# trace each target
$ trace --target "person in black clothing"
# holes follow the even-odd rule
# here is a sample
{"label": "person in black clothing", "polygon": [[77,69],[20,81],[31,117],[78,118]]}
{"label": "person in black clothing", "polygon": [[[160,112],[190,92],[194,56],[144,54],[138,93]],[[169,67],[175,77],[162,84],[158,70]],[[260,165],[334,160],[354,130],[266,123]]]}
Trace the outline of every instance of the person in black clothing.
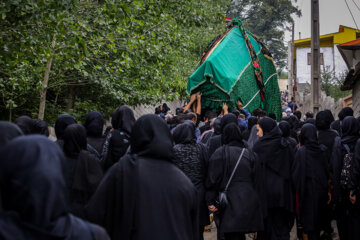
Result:
{"label": "person in black clothing", "polygon": [[62,149],[63,147],[63,138],[66,127],[69,125],[77,123],[77,122],[74,118],[74,117],[68,114],[60,114],[57,119],[54,126],[55,132],[57,139],[56,143],[57,142]]}
{"label": "person in black clothing", "polygon": [[8,122],[2,121],[0,121],[0,148],[4,147],[8,142],[15,138],[19,136],[24,135],[22,131],[16,124]]}
{"label": "person in black clothing", "polygon": [[101,113],[97,111],[90,111],[86,116],[84,124],[83,124],[86,129],[87,137],[87,150],[95,155],[100,159],[101,157],[103,145],[105,141],[105,137],[103,135],[103,130],[104,122],[103,117]]}
{"label": "person in black clothing", "polygon": [[255,143],[253,150],[258,156],[260,164],[262,168],[259,173],[262,177],[262,185],[260,189],[261,197],[265,219],[264,231],[258,233],[258,239],[290,239],[290,231],[293,223],[294,203],[295,197],[291,182],[291,169],[294,159],[294,152],[288,141],[282,137],[282,133],[276,122],[270,118],[266,117],[261,119],[257,125],[259,141]]}
{"label": "person in black clothing", "polygon": [[[223,128],[222,139],[223,146],[217,149],[211,157],[208,170],[206,199],[210,211],[215,212],[219,211],[220,223],[217,230],[224,234],[226,240],[245,240],[245,233],[259,232],[263,230],[263,217],[260,198],[255,188],[255,173],[257,173],[255,156],[252,152],[246,149],[244,145],[239,127],[236,123],[230,123]],[[241,159],[227,190],[228,205],[223,209],[219,209],[216,202],[219,192],[224,191],[226,185],[243,149],[245,149],[244,154]]]}
{"label": "person in black clothing", "polygon": [[20,128],[24,134],[24,135],[28,135],[33,133],[33,120],[28,116],[20,116],[22,117],[18,117],[14,122]]}
{"label": "person in black clothing", "polygon": [[345,157],[354,159],[355,146],[359,138],[359,126],[356,119],[351,116],[346,116],[342,122],[341,125],[342,136],[336,138],[334,143],[332,160],[331,164],[333,175],[333,189],[332,198],[336,206],[336,217],[339,234],[341,240],[346,239],[360,239],[360,230],[359,226],[360,222],[360,207],[356,205],[351,204],[349,198],[351,187],[351,173],[350,176],[350,181],[342,181],[347,179],[341,176],[344,166],[344,161]]}
{"label": "person in black clothing", "polygon": [[[222,139],[221,134],[219,135],[214,135],[210,138],[209,143],[208,152],[209,150],[209,154],[210,158],[211,156],[222,144]],[[238,121],[235,115],[231,113],[228,113],[221,118],[221,132],[222,132],[226,125],[232,123],[238,124]]]}
{"label": "person in black clothing", "polygon": [[211,111],[207,111],[204,116],[204,118],[205,124],[203,126],[199,127],[200,132],[201,134],[206,131],[211,129],[210,125],[211,121],[217,117],[217,114],[215,112]]}
{"label": "person in black clothing", "polygon": [[290,136],[291,128],[291,127],[289,123],[285,121],[281,121],[278,126],[282,132],[282,137],[283,137],[289,142],[292,147],[294,151],[295,154],[298,149],[298,144],[296,140],[292,137]]}
{"label": "person in black clothing", "polygon": [[48,139],[43,136],[35,135],[18,137],[7,144],[0,152],[0,173],[1,179],[0,184],[0,188],[3,198],[3,206],[5,212],[0,215],[0,239],[9,240],[15,239],[20,240],[55,239],[72,240],[88,239],[91,240],[110,240],[104,229],[96,225],[87,222],[68,213],[65,197],[65,182],[61,171],[62,167],[62,162],[65,161],[63,153],[57,144]]}
{"label": "person in black clothing", "polygon": [[301,121],[302,114],[301,111],[296,111],[292,114],[294,115],[299,119],[297,120]]}
{"label": "person in black clothing", "polygon": [[200,236],[198,239],[203,239],[203,235],[204,227],[210,224],[209,219],[209,214],[205,200],[205,185],[204,187],[208,163],[208,159],[207,150],[205,146],[201,143],[196,143],[195,128],[194,124],[189,124],[183,123],[177,127],[173,133],[173,137],[176,145],[174,147],[174,162],[190,179],[198,191],[199,208],[199,212]]}
{"label": "person in black clothing", "polygon": [[84,217],[84,208],[97,188],[103,176],[103,172],[101,168],[100,164],[95,156],[86,150],[87,146],[86,135],[86,130],[81,124],[71,124],[65,129],[64,138],[64,145],[63,149],[67,158],[64,164],[63,172],[64,172],[65,181],[68,191],[68,200],[70,207],[70,212],[79,217]]}
{"label": "person in black clothing", "polygon": [[220,135],[221,133],[221,117],[218,117],[212,121],[213,129],[214,130],[205,132],[203,138],[202,137],[201,142],[207,146],[209,145],[210,141],[210,140],[213,136]]}
{"label": "person in black clothing", "polygon": [[243,135],[243,139],[246,141],[248,141],[250,134],[252,128],[257,124],[258,120],[258,118],[253,116],[251,116],[248,120],[248,128],[244,131]]}
{"label": "person in black clothing", "polygon": [[337,131],[338,131],[340,138],[342,135],[342,122],[345,118],[345,117],[349,116],[353,116],[354,113],[352,108],[348,107],[344,107],[339,113],[338,116],[339,119],[333,122],[332,121],[331,128],[333,129]]}
{"label": "person in black clothing", "polygon": [[103,151],[102,155],[104,163],[103,163],[105,172],[124,155],[128,149],[130,142],[130,137],[133,125],[134,125],[135,121],[134,113],[129,107],[125,106],[121,106],[115,110],[112,116],[112,121],[111,121],[113,129],[107,136],[104,144]]}
{"label": "person in black clothing", "polygon": [[[329,110],[325,110],[319,112],[316,116],[316,121],[317,135],[319,144],[326,146],[327,159],[329,166],[329,175],[331,178],[332,174],[330,171],[330,160],[332,156],[334,142],[336,137],[338,137],[337,131],[329,128],[334,118],[332,114]],[[325,214],[324,233],[323,238],[331,238],[331,234],[333,233],[333,229],[331,225],[331,222],[334,217],[333,206],[332,201],[327,207]],[[332,179],[329,180],[332,182]]]}
{"label": "person in black clothing", "polygon": [[105,176],[87,208],[88,219],[105,227],[112,240],[138,240],[142,239],[155,240],[161,239],[182,240],[194,240],[199,238],[199,232],[197,190],[187,176],[172,162],[174,157],[172,137],[164,120],[157,116],[149,114],[141,117],[137,120],[131,133],[131,152],[127,154],[111,168]]}
{"label": "person in black clothing", "polygon": [[31,131],[35,134],[38,134],[43,135],[47,137],[49,137],[49,131],[47,123],[45,121],[38,119],[37,119],[33,121],[33,131]]}
{"label": "person in black clothing", "polygon": [[301,146],[296,155],[292,170],[292,176],[299,199],[299,220],[309,240],[320,239],[320,230],[322,230],[324,225],[324,217],[326,213],[326,206],[329,200],[328,195],[329,187],[328,182],[329,178],[328,161],[325,146],[318,143],[317,135],[315,126],[312,124],[304,124],[301,130],[300,137],[300,142]]}

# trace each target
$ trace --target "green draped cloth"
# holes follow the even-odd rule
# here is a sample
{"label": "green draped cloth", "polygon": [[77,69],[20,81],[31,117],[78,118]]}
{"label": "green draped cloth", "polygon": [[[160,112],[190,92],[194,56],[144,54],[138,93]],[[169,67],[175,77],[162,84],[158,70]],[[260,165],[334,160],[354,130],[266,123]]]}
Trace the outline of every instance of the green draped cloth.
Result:
{"label": "green draped cloth", "polygon": [[260,96],[256,78],[248,47],[243,36],[239,26],[235,25],[221,37],[219,41],[208,51],[205,61],[197,67],[195,71],[189,78],[187,85],[187,91],[189,95],[199,91],[202,93],[202,109],[211,109],[218,112],[221,108],[224,101],[227,103],[230,109],[236,109],[237,100],[241,101],[246,110],[250,112],[257,108],[261,108],[265,110],[267,114],[272,113],[276,114],[277,120],[281,120],[281,98],[277,78],[276,68],[272,59],[268,54],[268,50],[264,47],[255,39],[251,33],[247,32],[247,35],[250,40],[253,49],[258,57],[265,86],[265,98],[263,102]]}

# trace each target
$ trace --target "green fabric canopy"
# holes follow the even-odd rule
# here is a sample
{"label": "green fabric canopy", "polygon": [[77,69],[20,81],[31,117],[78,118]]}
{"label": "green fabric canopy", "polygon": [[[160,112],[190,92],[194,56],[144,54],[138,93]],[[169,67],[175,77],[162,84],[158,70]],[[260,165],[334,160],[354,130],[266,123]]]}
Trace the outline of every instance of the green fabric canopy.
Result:
{"label": "green fabric canopy", "polygon": [[205,60],[188,79],[187,90],[188,94],[192,94],[199,91],[202,93],[202,108],[220,111],[223,102],[227,102],[231,109],[235,109],[238,98],[242,102],[245,109],[251,112],[255,109],[261,107],[268,113],[275,113],[279,121],[281,118],[281,100],[276,71],[272,58],[267,55],[268,51],[248,32],[247,33],[253,48],[259,60],[265,87],[265,99],[262,103],[259,90],[248,48],[239,26],[234,26],[222,36],[218,42],[209,50]]}

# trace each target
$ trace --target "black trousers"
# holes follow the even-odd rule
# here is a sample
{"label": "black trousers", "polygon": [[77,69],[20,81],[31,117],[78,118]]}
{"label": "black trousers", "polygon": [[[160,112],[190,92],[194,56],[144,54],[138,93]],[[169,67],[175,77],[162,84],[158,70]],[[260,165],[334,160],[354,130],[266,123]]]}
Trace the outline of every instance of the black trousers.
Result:
{"label": "black trousers", "polygon": [[258,240],[289,240],[290,238],[290,230],[291,232],[290,223],[290,214],[285,210],[281,208],[273,208],[268,210],[268,215],[264,223],[264,231],[262,232],[258,232]]}
{"label": "black trousers", "polygon": [[243,233],[237,232],[233,232],[235,233],[224,233],[225,239],[226,240],[245,240],[245,234]]}

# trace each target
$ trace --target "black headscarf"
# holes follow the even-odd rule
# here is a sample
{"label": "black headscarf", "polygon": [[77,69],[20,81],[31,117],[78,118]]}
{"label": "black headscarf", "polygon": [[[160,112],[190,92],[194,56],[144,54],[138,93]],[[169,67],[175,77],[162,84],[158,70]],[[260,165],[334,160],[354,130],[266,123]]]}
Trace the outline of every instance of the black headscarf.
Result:
{"label": "black headscarf", "polygon": [[240,147],[244,147],[243,138],[242,139],[242,134],[238,125],[239,124],[233,123],[228,123],[223,130],[222,137],[222,144],[229,145],[235,145]]}
{"label": "black headscarf", "polygon": [[77,123],[77,122],[74,118],[74,117],[68,114],[60,114],[57,119],[55,123],[55,133],[58,140],[62,140],[64,135],[65,130],[68,125]]}
{"label": "black headscarf", "polygon": [[65,129],[64,138],[64,150],[65,154],[69,157],[74,157],[76,158],[81,151],[86,149],[87,145],[86,135],[86,131],[84,127],[80,124],[71,124]]}
{"label": "black headscarf", "polygon": [[0,235],[5,239],[78,239],[79,236],[84,239],[94,239],[94,234],[92,225],[81,220],[67,213],[67,208],[64,195],[65,189],[65,185],[62,173],[62,166],[61,162],[64,161],[64,156],[58,145],[43,136],[34,135],[21,137],[13,140],[0,152],[0,161],[1,191],[7,194],[2,194],[5,213],[0,216]]}
{"label": "black headscarf", "polygon": [[163,108],[162,112],[165,114],[169,111],[171,110],[167,105],[166,103],[163,103],[162,108]]}
{"label": "black headscarf", "polygon": [[301,130],[299,138],[301,145],[305,145],[308,149],[316,150],[314,149],[320,149],[317,136],[317,131],[316,127],[312,124],[308,123],[305,123],[301,129]]}
{"label": "black headscarf", "polygon": [[134,126],[135,120],[134,114],[132,110],[129,107],[125,106],[121,106],[115,110],[112,116],[112,120],[111,122],[114,129],[117,129],[126,132],[127,134],[131,134],[132,128]]}
{"label": "black headscarf", "polygon": [[257,118],[253,116],[251,116],[248,120],[248,129],[251,130],[253,126],[255,126],[258,122],[258,118]]}
{"label": "black headscarf", "polygon": [[0,121],[0,148],[4,147],[8,142],[17,137],[23,135],[23,134],[20,128],[16,125],[12,123],[3,121]]}
{"label": "black headscarf", "polygon": [[357,121],[354,117],[350,116],[348,116],[343,119],[341,127],[342,131],[342,135],[341,140],[343,144],[353,143],[357,143],[356,142],[359,137],[359,125]]}
{"label": "black headscarf", "polygon": [[131,135],[130,143],[131,147],[131,152],[140,156],[147,156],[153,158],[157,158],[169,160],[173,157],[173,146],[172,137],[168,127],[165,121],[158,116],[152,114],[142,115],[135,123]]}
{"label": "black headscarf", "polygon": [[24,134],[24,135],[28,135],[33,133],[33,120],[28,116],[20,116],[22,117],[18,117],[14,122],[20,128]]}
{"label": "black headscarf", "polygon": [[353,112],[354,113],[352,108],[348,107],[343,108],[339,113],[338,116],[340,121],[344,120],[345,118],[345,117],[349,116],[353,116]]}
{"label": "black headscarf", "polygon": [[305,123],[312,124],[315,126],[316,122],[316,120],[312,118],[307,118],[305,121]]}
{"label": "black headscarf", "polygon": [[231,113],[229,113],[225,115],[221,118],[221,127],[222,131],[224,130],[225,126],[231,123],[235,123],[238,124],[238,121],[235,115]]}
{"label": "black headscarf", "polygon": [[316,116],[316,124],[315,124],[317,129],[320,130],[328,130],[330,127],[332,121],[330,115],[332,116],[332,114],[327,111],[320,111]]}
{"label": "black headscarf", "polygon": [[175,129],[173,133],[173,137],[175,144],[187,144],[196,142],[195,127],[195,125],[193,124],[188,124],[185,123],[178,125]]}
{"label": "black headscarf", "polygon": [[33,133],[43,135],[48,137],[49,135],[49,131],[48,126],[45,121],[38,119],[37,119],[33,121]]}
{"label": "black headscarf", "polygon": [[91,137],[98,138],[102,137],[102,135],[104,123],[103,117],[101,113],[97,111],[90,111],[86,116],[84,124],[85,129],[86,127],[87,136]]}
{"label": "black headscarf", "polygon": [[331,111],[329,109],[325,109],[324,111],[327,115],[329,117],[329,121],[332,122],[335,120],[333,115]]}
{"label": "black headscarf", "polygon": [[221,117],[217,117],[219,118],[216,118],[213,125],[214,131],[214,135],[220,135],[221,133]]}
{"label": "black headscarf", "polygon": [[330,126],[331,128],[332,129],[336,131],[340,134],[341,134],[341,125],[340,120],[335,120],[337,121],[333,121]]}
{"label": "black headscarf", "polygon": [[290,137],[290,133],[291,129],[290,124],[286,121],[281,121],[278,126],[279,126],[279,127],[282,132],[282,136],[286,138],[289,137]]}
{"label": "black headscarf", "polygon": [[277,125],[276,121],[271,118],[267,117],[265,117],[259,121],[259,124],[263,132],[264,136],[271,132]]}

